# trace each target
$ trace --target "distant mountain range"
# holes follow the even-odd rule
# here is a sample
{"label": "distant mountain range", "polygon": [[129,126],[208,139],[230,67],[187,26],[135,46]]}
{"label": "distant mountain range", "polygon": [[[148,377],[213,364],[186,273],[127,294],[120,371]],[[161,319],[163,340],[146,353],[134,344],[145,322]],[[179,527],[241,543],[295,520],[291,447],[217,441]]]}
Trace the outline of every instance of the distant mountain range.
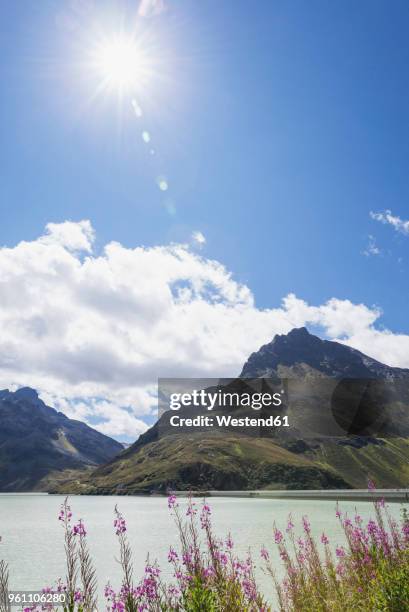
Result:
{"label": "distant mountain range", "polygon": [[46,405],[38,396],[37,392],[30,388],[22,388],[14,392],[4,390],[0,391],[0,491],[17,491],[48,490],[58,479],[78,470],[88,469],[107,462],[123,450],[123,446],[118,442],[98,432],[80,421],[69,419],[65,415]]}
{"label": "distant mountain range", "polygon": [[[65,493],[113,493],[133,494],[164,491],[168,489],[297,489],[344,488],[365,487],[368,478],[373,478],[381,487],[409,487],[409,370],[389,367],[343,344],[322,340],[301,327],[285,335],[276,335],[274,339],[249,357],[236,384],[245,386],[254,378],[276,378],[299,382],[300,402],[292,407],[296,425],[289,430],[280,429],[263,433],[258,437],[232,431],[211,431],[175,433],[163,426],[165,415],[133,444],[127,447],[80,422],[69,418],[44,403],[34,389],[22,388],[15,392],[0,391],[0,491],[21,491],[38,490]],[[374,381],[374,406],[378,399],[377,380],[394,383],[389,400],[389,417],[376,436],[361,423],[358,433],[349,425],[351,407],[354,416],[356,408],[347,388],[343,390],[339,422],[346,427],[338,434],[324,435],[320,430],[327,419],[321,394],[322,385],[334,385],[338,379]],[[313,391],[310,398],[306,399],[303,385],[306,381]]]}
{"label": "distant mountain range", "polygon": [[[112,460],[79,478],[69,479],[54,490],[81,493],[116,493],[133,494],[172,489],[286,489],[355,488],[365,487],[369,477],[383,487],[409,487],[409,370],[389,367],[343,344],[322,340],[301,327],[285,335],[279,335],[250,356],[240,375],[243,383],[250,378],[281,378],[299,381],[317,381],[318,394],[312,396],[308,402],[301,401],[298,416],[307,428],[311,420],[319,424],[324,419],[319,391],[319,380],[333,385],[333,379],[358,379],[375,381],[375,400],[377,396],[376,380],[380,379],[397,384],[390,399],[392,417],[383,427],[387,435],[374,436],[365,432],[361,435],[351,435],[346,431],[340,435],[315,435],[303,436],[304,427],[293,428],[292,433],[280,433],[256,438],[237,433],[216,431],[159,435],[161,422],[155,424],[132,445]],[[341,412],[349,413],[349,388],[343,390]]]}

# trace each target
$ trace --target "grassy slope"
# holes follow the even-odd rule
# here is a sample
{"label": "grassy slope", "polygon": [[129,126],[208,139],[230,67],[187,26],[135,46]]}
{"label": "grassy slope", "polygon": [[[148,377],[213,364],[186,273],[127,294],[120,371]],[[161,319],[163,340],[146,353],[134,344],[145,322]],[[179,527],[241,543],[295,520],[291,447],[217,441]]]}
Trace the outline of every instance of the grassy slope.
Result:
{"label": "grassy slope", "polygon": [[408,439],[390,438],[384,440],[382,445],[369,444],[362,448],[357,449],[350,446],[342,446],[327,442],[321,444],[319,450],[314,453],[316,462],[323,467],[330,467],[351,484],[355,488],[365,488],[367,484],[367,478],[371,476],[376,482],[378,487],[392,488],[409,487],[409,443]]}
{"label": "grassy slope", "polygon": [[392,437],[379,445],[370,444],[361,448],[340,445],[332,441],[323,442],[305,453],[293,453],[268,439],[243,437],[239,435],[192,434],[168,436],[140,447],[135,453],[127,452],[105,465],[93,470],[61,473],[52,476],[42,484],[42,490],[50,489],[56,492],[85,493],[122,493],[126,494],[161,491],[171,488],[180,490],[199,489],[243,490],[260,489],[291,489],[366,488],[368,477],[373,478],[379,487],[396,488],[409,486],[409,441]]}
{"label": "grassy slope", "polygon": [[298,488],[344,488],[349,485],[326,466],[316,466],[308,457],[290,452],[267,439],[251,438],[235,435],[193,434],[169,436],[141,447],[136,453],[129,454],[93,471],[91,475],[81,479],[81,483],[72,481],[60,486],[58,490],[87,493],[135,493],[147,491],[162,491],[169,487],[176,489],[223,489],[227,490],[269,488],[273,489]]}

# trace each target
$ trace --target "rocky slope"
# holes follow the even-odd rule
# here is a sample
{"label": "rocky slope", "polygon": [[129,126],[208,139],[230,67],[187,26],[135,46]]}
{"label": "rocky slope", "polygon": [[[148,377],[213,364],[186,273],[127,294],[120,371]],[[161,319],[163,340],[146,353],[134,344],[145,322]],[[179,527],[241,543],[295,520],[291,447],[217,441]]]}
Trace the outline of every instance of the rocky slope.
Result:
{"label": "rocky slope", "polygon": [[23,388],[13,392],[6,390],[0,391],[0,491],[21,491],[46,490],[68,470],[74,470],[88,468],[107,462],[123,450],[122,445],[81,422],[69,419],[65,415],[46,405],[38,396],[35,390],[28,388]]}

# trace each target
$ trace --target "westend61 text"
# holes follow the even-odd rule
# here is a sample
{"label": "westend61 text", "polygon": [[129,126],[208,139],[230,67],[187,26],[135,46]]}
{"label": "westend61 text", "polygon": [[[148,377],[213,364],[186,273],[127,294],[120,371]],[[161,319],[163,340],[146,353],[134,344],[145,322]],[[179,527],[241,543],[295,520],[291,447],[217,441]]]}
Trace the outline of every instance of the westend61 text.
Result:
{"label": "westend61 text", "polygon": [[170,425],[174,427],[214,427],[212,426],[222,427],[289,427],[289,423],[288,416],[272,415],[265,418],[253,418],[249,417],[237,418],[230,416],[223,416],[217,415],[214,417],[200,415],[193,418],[180,417],[179,415],[173,415],[170,419]]}

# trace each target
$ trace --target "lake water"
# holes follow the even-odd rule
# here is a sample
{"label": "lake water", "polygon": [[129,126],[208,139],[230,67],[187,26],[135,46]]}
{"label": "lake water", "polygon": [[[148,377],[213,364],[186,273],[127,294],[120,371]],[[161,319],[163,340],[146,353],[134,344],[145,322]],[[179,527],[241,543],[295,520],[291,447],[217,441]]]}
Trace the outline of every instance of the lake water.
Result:
{"label": "lake water", "polygon": [[[128,536],[133,549],[135,577],[142,575],[146,557],[149,552],[151,560],[157,559],[167,575],[171,578],[167,557],[169,545],[178,546],[173,520],[168,510],[166,498],[154,497],[130,497],[72,496],[70,502],[75,519],[82,518],[87,528],[89,544],[97,571],[100,596],[100,610],[104,609],[102,594],[104,585],[109,581],[114,588],[120,585],[121,574],[119,566],[115,559],[118,549],[113,527],[114,507],[117,503],[128,524]],[[0,557],[9,562],[11,579],[10,587],[15,590],[39,590],[44,586],[53,584],[60,577],[65,577],[63,529],[56,517],[64,497],[30,494],[0,495],[0,533],[2,540],[0,547]],[[288,513],[292,514],[295,523],[299,523],[303,514],[310,516],[312,533],[319,537],[324,530],[333,544],[343,543],[343,535],[335,515],[335,505],[333,501],[248,499],[232,498],[210,498],[213,522],[217,535],[224,536],[230,531],[233,537],[236,551],[244,556],[250,546],[256,564],[261,567],[259,549],[265,544],[280,567],[272,538],[272,528],[274,521],[280,529],[285,529]],[[374,513],[370,502],[341,502],[340,507],[352,515],[356,507],[364,520]],[[260,569],[258,575],[264,593],[272,602],[273,594],[271,582]],[[399,518],[402,505],[390,504],[390,513]],[[180,506],[187,500],[179,499]]]}

